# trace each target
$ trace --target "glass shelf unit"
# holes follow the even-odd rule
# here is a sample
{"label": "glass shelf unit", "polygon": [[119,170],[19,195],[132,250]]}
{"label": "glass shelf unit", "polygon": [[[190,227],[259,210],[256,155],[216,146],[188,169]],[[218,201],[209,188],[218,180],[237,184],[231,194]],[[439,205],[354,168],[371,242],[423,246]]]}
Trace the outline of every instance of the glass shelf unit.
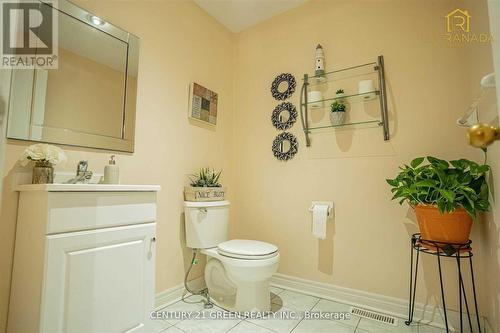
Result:
{"label": "glass shelf unit", "polygon": [[313,127],[309,127],[307,131],[312,131],[317,130],[335,128],[343,128],[352,127],[358,125],[372,125],[376,124],[381,127],[382,123],[380,119],[373,119],[375,120],[358,121],[346,123],[339,125],[326,125]]}
{"label": "glass shelf unit", "polygon": [[324,84],[328,82],[363,75],[376,74],[378,70],[378,66],[377,62],[373,62],[364,64],[327,72],[322,75],[310,75],[306,74],[302,80],[307,82],[309,86],[316,86]]}
{"label": "glass shelf unit", "polygon": [[[379,95],[380,95],[380,91],[378,90],[374,90],[376,91],[372,91],[364,93],[357,94],[347,95],[340,97],[336,97],[328,98],[316,101],[304,103],[301,104],[305,105],[309,105],[327,102],[331,101],[332,102],[337,100],[341,100],[351,102],[364,102],[368,101],[373,100]],[[322,106],[325,107],[327,106]]]}
{"label": "glass shelf unit", "polygon": [[[300,98],[300,118],[306,139],[306,147],[311,146],[310,135],[314,130],[346,127],[358,125],[373,124],[377,124],[383,128],[383,139],[386,141],[390,139],[387,104],[384,64],[384,59],[382,55],[377,57],[377,61],[326,72],[324,75],[312,75],[304,74]],[[309,126],[309,121],[308,112],[312,109],[312,104],[322,103],[328,101],[343,100],[353,102],[366,102],[378,98],[380,106],[380,119],[373,119],[357,121],[339,125]],[[360,94],[355,94],[339,97],[334,97],[312,102],[307,102],[308,87],[315,85],[322,84],[340,77],[349,78],[367,74],[377,74],[378,80],[378,90]],[[323,104],[321,107],[316,109],[325,108]]]}

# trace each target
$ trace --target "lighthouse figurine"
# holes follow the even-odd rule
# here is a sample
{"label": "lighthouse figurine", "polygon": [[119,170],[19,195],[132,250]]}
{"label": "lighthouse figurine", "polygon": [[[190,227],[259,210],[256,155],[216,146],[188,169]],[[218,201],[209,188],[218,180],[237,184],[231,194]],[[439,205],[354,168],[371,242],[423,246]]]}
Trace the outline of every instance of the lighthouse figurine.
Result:
{"label": "lighthouse figurine", "polygon": [[324,64],[325,58],[322,46],[319,43],[316,48],[315,65],[315,76],[318,78],[323,78],[325,73]]}

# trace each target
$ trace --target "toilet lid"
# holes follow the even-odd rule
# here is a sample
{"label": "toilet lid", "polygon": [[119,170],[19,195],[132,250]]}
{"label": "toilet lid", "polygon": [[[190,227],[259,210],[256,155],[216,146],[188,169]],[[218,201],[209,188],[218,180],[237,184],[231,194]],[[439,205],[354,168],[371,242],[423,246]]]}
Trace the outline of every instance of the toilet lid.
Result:
{"label": "toilet lid", "polygon": [[262,259],[272,257],[276,255],[278,250],[278,247],[272,244],[267,243],[253,240],[249,240],[235,239],[218,244],[218,252],[223,255],[237,258],[252,259]]}

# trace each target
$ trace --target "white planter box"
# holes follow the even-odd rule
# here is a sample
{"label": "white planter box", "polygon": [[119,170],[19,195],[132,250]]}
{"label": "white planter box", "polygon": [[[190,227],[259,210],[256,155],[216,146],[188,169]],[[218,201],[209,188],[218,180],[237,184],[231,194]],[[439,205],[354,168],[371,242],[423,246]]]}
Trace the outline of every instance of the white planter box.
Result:
{"label": "white planter box", "polygon": [[185,201],[220,201],[225,200],[225,196],[227,191],[227,187],[196,187],[186,186],[184,191]]}

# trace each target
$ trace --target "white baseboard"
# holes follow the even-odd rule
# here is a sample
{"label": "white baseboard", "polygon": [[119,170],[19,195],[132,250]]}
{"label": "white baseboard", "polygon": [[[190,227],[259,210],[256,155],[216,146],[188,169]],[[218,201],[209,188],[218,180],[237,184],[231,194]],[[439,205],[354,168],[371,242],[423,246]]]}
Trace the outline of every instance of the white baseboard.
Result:
{"label": "white baseboard", "polygon": [[[271,285],[314,296],[328,299],[339,302],[357,306],[392,315],[403,319],[408,317],[408,301],[403,299],[396,298],[328,284],[285,275],[277,273],[271,279]],[[437,327],[444,328],[444,317],[440,307],[416,303],[413,320],[416,323],[428,324]],[[459,311],[447,310],[447,314],[449,325],[452,330],[459,331],[460,323]],[[464,321],[464,332],[469,332],[467,323]],[[486,326],[485,321],[481,318],[481,326]],[[475,315],[472,319],[474,324],[476,319]]]}
{"label": "white baseboard", "polygon": [[[304,279],[277,273],[271,279],[271,285],[282,288],[306,294],[368,309],[396,316],[402,320],[406,319],[408,314],[408,301],[406,300],[362,291]],[[427,324],[442,328],[444,328],[444,318],[441,310],[438,306],[426,305],[416,302],[413,322],[418,323]],[[155,308],[159,309],[175,302],[181,299],[183,295],[187,293],[182,283],[178,285],[160,292],[156,296]],[[459,311],[447,310],[448,319],[449,325],[452,331],[459,331]],[[189,281],[190,288],[197,290],[205,288],[203,276]],[[495,333],[487,321],[482,318],[481,324],[486,333]],[[469,332],[468,325],[464,321],[464,332]],[[472,319],[475,323],[475,315]]]}
{"label": "white baseboard", "polygon": [[[186,290],[183,283],[168,289],[156,294],[155,305],[155,309],[159,309],[178,301],[182,298],[183,295],[187,294]],[[190,289],[197,290],[205,289],[205,285],[203,277],[200,277],[189,281],[189,285]]]}

